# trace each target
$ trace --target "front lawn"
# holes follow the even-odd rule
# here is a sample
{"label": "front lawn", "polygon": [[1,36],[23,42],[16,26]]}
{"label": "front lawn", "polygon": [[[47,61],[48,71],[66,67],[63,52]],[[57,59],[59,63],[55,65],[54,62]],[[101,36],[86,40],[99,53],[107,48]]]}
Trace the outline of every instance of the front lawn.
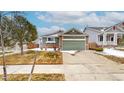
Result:
{"label": "front lawn", "polygon": [[41,52],[39,58],[36,63],[37,64],[62,64],[63,63],[62,60],[62,53],[60,52]]}
{"label": "front lawn", "polygon": [[[6,64],[9,65],[29,65],[33,64],[34,59],[35,55],[35,52],[33,51],[27,51],[29,52],[25,52],[24,55],[16,54],[14,54],[6,56]],[[43,52],[38,52],[37,55],[37,59],[36,63],[37,65],[44,64],[62,64],[63,63],[62,58],[62,53],[60,52],[49,52],[43,51],[45,52],[41,51]],[[0,66],[2,63],[2,57],[0,57]]]}
{"label": "front lawn", "polygon": [[124,58],[112,56],[108,55],[104,55],[105,58],[106,56],[106,58],[118,63],[124,64]]}
{"label": "front lawn", "polygon": [[[32,80],[30,81],[64,81],[65,79],[65,78],[64,74],[55,73],[53,74],[46,74],[44,73],[40,74],[36,74],[36,73],[32,75]],[[8,74],[7,77],[8,77],[8,81],[28,81],[29,74]],[[2,80],[2,75],[0,75],[0,80]]]}

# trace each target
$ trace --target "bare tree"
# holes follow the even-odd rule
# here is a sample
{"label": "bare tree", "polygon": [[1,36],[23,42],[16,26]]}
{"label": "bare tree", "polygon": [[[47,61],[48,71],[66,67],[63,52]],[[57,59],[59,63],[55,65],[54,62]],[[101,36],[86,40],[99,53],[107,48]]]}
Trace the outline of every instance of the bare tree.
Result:
{"label": "bare tree", "polygon": [[37,56],[37,51],[35,51],[35,55],[33,64],[31,70],[28,80],[29,81],[31,81],[33,72],[35,67]]}
{"label": "bare tree", "polygon": [[[5,59],[5,50],[7,38],[8,37],[12,39],[12,41],[17,42],[17,41],[20,42],[21,52],[22,55],[23,53],[23,42],[27,41],[28,42],[35,40],[37,38],[37,34],[36,27],[32,24],[24,17],[19,14],[22,14],[22,12],[6,12],[0,11],[0,43],[2,51],[3,65],[3,78],[6,82],[7,78],[6,62]],[[11,19],[9,20],[8,21],[8,16],[5,15],[11,15]],[[35,64],[36,57],[35,56],[34,63]],[[3,21],[4,18],[5,24]],[[6,21],[5,19],[7,19],[7,23]],[[33,71],[32,72],[33,74]]]}
{"label": "bare tree", "polygon": [[3,57],[3,74],[4,74],[3,78],[6,82],[7,80],[7,74],[6,67],[5,56],[4,43],[2,32],[1,28],[2,26],[1,22],[2,16],[2,12],[0,12],[0,33],[1,41],[1,45]]}
{"label": "bare tree", "polygon": [[[2,19],[9,19],[5,16],[11,14],[15,13],[14,12],[10,12],[0,11],[0,40],[2,52],[2,56],[3,62],[2,61],[3,69],[3,80],[6,81],[7,81],[7,73],[6,66],[5,53],[5,43],[6,39],[5,38],[9,37],[11,32],[10,33],[6,31],[9,30],[7,29],[11,30],[11,27],[10,22],[9,25],[7,21],[6,23],[8,24],[3,24],[2,21],[3,23]],[[9,26],[10,28],[8,28]],[[3,28],[4,28],[4,29],[3,30]],[[5,39],[5,40],[4,41],[4,39]]]}

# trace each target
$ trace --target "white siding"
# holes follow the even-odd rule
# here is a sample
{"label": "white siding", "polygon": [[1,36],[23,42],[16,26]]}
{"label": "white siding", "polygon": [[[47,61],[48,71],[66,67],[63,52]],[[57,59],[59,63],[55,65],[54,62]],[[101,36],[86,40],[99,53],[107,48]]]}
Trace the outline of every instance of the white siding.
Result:
{"label": "white siding", "polygon": [[89,30],[86,30],[86,34],[88,34],[88,43],[94,42],[98,43],[98,35],[101,33],[91,30],[87,29]]}

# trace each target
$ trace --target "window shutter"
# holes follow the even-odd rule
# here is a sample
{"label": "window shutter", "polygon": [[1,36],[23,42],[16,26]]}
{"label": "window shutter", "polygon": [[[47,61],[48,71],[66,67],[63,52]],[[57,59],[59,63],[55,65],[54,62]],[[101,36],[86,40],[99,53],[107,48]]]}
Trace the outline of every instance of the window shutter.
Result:
{"label": "window shutter", "polygon": [[124,27],[124,22],[122,24]]}
{"label": "window shutter", "polygon": [[113,30],[117,29],[115,28],[117,27],[113,26]]}

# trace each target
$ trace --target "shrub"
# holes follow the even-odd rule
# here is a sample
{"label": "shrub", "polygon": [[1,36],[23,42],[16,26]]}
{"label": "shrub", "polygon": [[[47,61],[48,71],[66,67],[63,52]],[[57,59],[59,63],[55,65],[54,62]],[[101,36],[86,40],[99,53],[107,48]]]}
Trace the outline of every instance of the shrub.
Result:
{"label": "shrub", "polygon": [[59,54],[55,52],[46,52],[45,54],[44,52],[44,57],[54,58],[58,58],[59,56]]}
{"label": "shrub", "polygon": [[103,51],[103,48],[95,48],[96,51]]}
{"label": "shrub", "polygon": [[95,50],[95,48],[89,48],[89,50]]}

